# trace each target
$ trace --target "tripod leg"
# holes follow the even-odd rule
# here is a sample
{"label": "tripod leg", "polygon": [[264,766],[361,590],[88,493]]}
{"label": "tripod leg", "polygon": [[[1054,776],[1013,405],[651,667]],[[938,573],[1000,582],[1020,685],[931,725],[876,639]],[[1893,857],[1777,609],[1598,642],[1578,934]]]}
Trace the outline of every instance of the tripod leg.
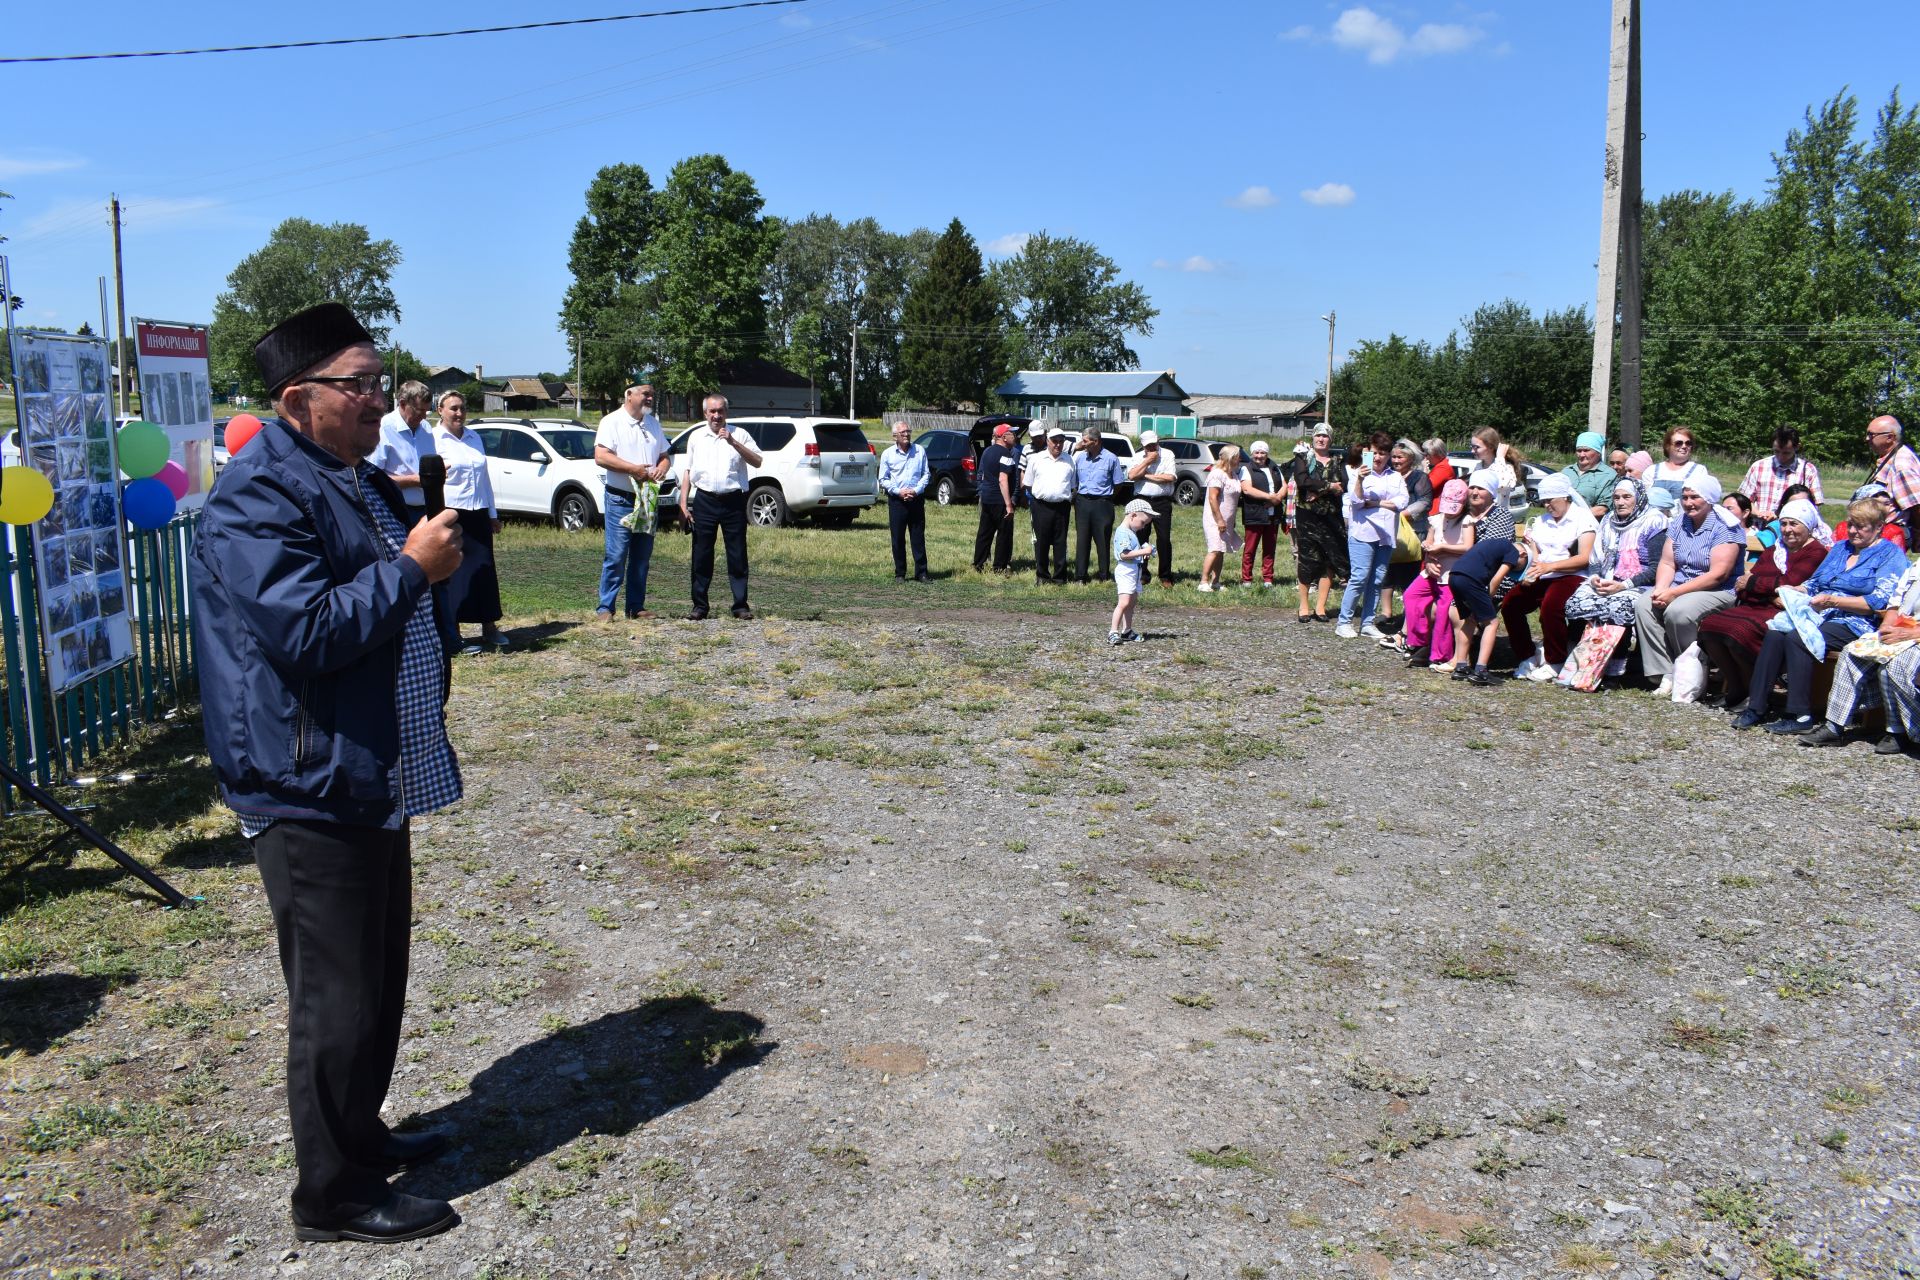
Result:
{"label": "tripod leg", "polygon": [[162,896],[169,907],[179,908],[189,906],[192,901],[113,842],[96,831],[78,815],[50,794],[19,773],[4,761],[0,761],[0,776],[48,814],[66,825],[73,833],[113,859],[129,872]]}

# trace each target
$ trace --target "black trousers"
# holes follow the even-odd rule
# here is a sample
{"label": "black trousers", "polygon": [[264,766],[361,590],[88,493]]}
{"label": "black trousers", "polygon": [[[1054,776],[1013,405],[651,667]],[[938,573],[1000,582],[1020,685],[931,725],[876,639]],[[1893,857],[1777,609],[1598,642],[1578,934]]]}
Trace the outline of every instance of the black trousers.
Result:
{"label": "black trousers", "polygon": [[1155,531],[1156,557],[1158,561],[1158,577],[1163,584],[1172,585],[1174,581],[1173,534],[1173,519],[1174,499],[1169,495],[1144,497],[1154,510],[1153,527]]}
{"label": "black trousers", "polygon": [[288,993],[287,1094],[298,1176],[291,1203],[295,1219],[304,1225],[330,1225],[359,1214],[389,1194],[379,1155],[389,1131],[378,1115],[392,1078],[400,1035],[408,972],[411,910],[410,832],[312,822],[279,821],[251,842],[268,898]]}
{"label": "black trousers", "polygon": [[1097,542],[1099,550],[1100,576],[1103,580],[1111,576],[1111,547],[1114,525],[1114,504],[1110,496],[1078,496],[1074,501],[1076,536],[1075,577],[1082,583],[1089,582],[1090,548]]}
{"label": "black trousers", "polygon": [[925,542],[926,518],[924,496],[918,496],[911,501],[905,501],[889,493],[887,497],[890,539],[896,576],[904,576],[907,571],[906,546],[910,535],[915,576],[925,576],[928,570]]}
{"label": "black trousers", "polygon": [[1011,509],[983,502],[980,506],[979,520],[973,556],[973,566],[976,571],[985,569],[990,549],[993,569],[1003,571],[1011,567],[1014,519]]}
{"label": "black trousers", "polygon": [[744,492],[716,494],[697,489],[690,504],[692,522],[691,573],[692,604],[695,610],[705,613],[709,607],[709,592],[714,572],[716,530],[724,542],[728,576],[735,610],[748,606],[747,496]]}
{"label": "black trousers", "polygon": [[[1787,683],[1786,714],[1791,718],[1812,714],[1811,691],[1816,660],[1795,633],[1768,629],[1759,655],[1755,661],[1748,691],[1748,709],[1763,713],[1769,710],[1773,686],[1784,671]],[[1829,619],[1821,627],[1830,653],[1857,638],[1843,624]]]}
{"label": "black trousers", "polygon": [[1030,509],[1035,543],[1036,573],[1040,581],[1063,582],[1068,580],[1067,548],[1071,507],[1070,499],[1051,501],[1034,498]]}

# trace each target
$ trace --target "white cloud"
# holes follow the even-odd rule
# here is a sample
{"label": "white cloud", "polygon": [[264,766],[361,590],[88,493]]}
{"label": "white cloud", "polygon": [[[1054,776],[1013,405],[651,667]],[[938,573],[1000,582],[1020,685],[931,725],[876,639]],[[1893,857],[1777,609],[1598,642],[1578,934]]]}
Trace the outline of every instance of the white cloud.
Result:
{"label": "white cloud", "polygon": [[[206,216],[226,207],[224,200],[211,197],[166,198],[131,196],[122,201],[123,224],[131,231],[183,225],[200,226],[215,225],[223,220]],[[60,202],[22,224],[22,238],[69,230],[79,221],[97,220],[104,236],[107,223],[106,201],[97,198]]]}
{"label": "white cloud", "polygon": [[779,19],[780,25],[797,30],[803,30],[814,26],[813,19],[805,15],[799,14],[785,14]]}
{"label": "white cloud", "polygon": [[1345,183],[1327,182],[1317,187],[1301,191],[1301,198],[1310,204],[1323,207],[1341,207],[1350,205],[1356,200],[1356,193],[1353,187]]}
{"label": "white cloud", "polygon": [[1017,232],[1004,235],[988,242],[985,247],[987,254],[998,257],[1014,256],[1022,252],[1031,237],[1031,233],[1023,232]]}
{"label": "white cloud", "polygon": [[1277,203],[1278,199],[1268,187],[1257,185],[1248,187],[1236,196],[1230,198],[1225,202],[1231,207],[1250,210],[1270,207]]}
{"label": "white cloud", "polygon": [[1176,270],[1189,273],[1209,274],[1218,271],[1224,264],[1200,255],[1192,255],[1178,262],[1163,258],[1154,260],[1153,265],[1157,270]]}
{"label": "white cloud", "polygon": [[0,154],[0,181],[63,172],[84,167],[86,160],[67,156],[14,155]]}
{"label": "white cloud", "polygon": [[1335,45],[1350,52],[1363,54],[1373,65],[1386,65],[1405,55],[1415,57],[1436,56],[1462,52],[1477,43],[1485,34],[1479,27],[1455,23],[1423,23],[1409,35],[1398,23],[1364,6],[1357,6],[1341,12],[1328,35]]}
{"label": "white cloud", "polygon": [[1281,33],[1279,38],[1284,41],[1301,41],[1311,39],[1314,35],[1314,28],[1306,24],[1301,24]]}

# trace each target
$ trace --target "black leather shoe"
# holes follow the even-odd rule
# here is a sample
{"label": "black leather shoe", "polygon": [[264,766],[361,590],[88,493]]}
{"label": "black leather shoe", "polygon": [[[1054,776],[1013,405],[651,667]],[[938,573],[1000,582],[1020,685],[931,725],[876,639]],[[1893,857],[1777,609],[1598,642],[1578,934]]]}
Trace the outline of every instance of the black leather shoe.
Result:
{"label": "black leather shoe", "polygon": [[732,611],[732,616],[737,619],[742,620],[752,620],[755,615],[750,607],[744,605],[736,607]]}
{"label": "black leather shoe", "polygon": [[1845,734],[1831,724],[1823,722],[1818,728],[1799,737],[1799,745],[1806,747],[1825,747],[1839,745],[1845,741]]}
{"label": "black leather shoe", "polygon": [[[1900,735],[1889,732],[1883,736],[1875,745],[1874,750],[1875,754],[1888,756],[1904,754],[1907,750],[1907,744],[1904,738]],[[1805,743],[1809,739],[1803,738],[1801,742]]]}
{"label": "black leather shoe", "polygon": [[445,1133],[427,1131],[414,1133],[390,1133],[381,1151],[381,1162],[395,1171],[417,1167],[437,1158],[450,1148],[450,1139]]}
{"label": "black leather shoe", "polygon": [[708,610],[695,608],[685,616],[685,620],[694,622],[705,621],[709,616]]}
{"label": "black leather shoe", "polygon": [[920,583],[927,583],[931,581],[930,575],[925,572],[920,572],[915,574],[913,581]]}
{"label": "black leather shoe", "polygon": [[329,1226],[310,1226],[295,1222],[295,1237],[301,1241],[320,1242],[349,1241],[372,1243],[396,1243],[418,1239],[447,1230],[461,1222],[458,1214],[446,1201],[416,1197],[392,1191],[386,1200],[355,1217]]}

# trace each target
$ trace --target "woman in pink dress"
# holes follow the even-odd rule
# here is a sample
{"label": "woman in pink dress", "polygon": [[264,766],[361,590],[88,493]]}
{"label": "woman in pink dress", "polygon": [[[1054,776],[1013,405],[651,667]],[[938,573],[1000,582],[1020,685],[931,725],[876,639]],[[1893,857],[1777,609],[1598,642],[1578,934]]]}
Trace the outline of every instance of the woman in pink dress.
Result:
{"label": "woman in pink dress", "polygon": [[1221,572],[1226,553],[1240,551],[1241,539],[1234,520],[1242,486],[1237,478],[1242,462],[1241,450],[1236,446],[1229,445],[1220,450],[1208,472],[1203,517],[1206,550],[1198,589],[1206,593],[1219,589]]}

